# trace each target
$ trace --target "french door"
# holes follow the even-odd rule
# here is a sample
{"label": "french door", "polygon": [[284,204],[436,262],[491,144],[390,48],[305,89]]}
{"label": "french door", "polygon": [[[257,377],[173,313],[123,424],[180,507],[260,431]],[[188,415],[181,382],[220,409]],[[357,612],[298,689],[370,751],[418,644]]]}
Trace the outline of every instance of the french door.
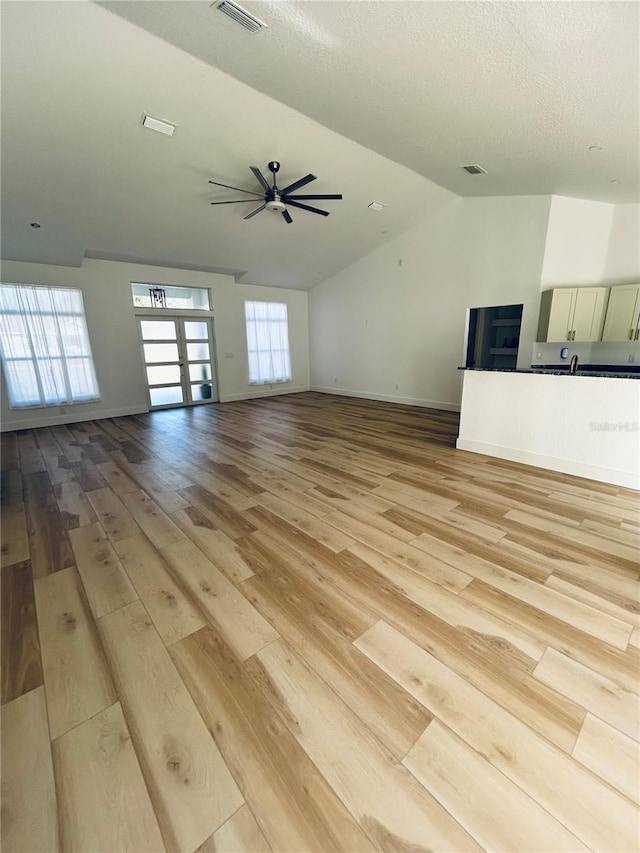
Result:
{"label": "french door", "polygon": [[201,319],[163,316],[161,320],[156,317],[139,317],[140,336],[147,383],[150,408],[154,409],[208,403],[218,401],[217,385],[214,370],[212,322],[210,318]]}

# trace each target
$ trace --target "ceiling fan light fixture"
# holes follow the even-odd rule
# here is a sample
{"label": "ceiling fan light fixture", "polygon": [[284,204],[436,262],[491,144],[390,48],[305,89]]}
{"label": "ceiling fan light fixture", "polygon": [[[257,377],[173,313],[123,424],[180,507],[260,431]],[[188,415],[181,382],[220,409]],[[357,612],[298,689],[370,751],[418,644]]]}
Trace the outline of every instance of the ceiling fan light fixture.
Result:
{"label": "ceiling fan light fixture", "polygon": [[266,209],[271,211],[275,213],[283,213],[286,209],[286,205],[283,201],[277,198],[266,203]]}
{"label": "ceiling fan light fixture", "polygon": [[222,0],[211,5],[251,32],[256,32],[263,28],[268,28],[268,25],[253,15],[247,10],[230,0]]}

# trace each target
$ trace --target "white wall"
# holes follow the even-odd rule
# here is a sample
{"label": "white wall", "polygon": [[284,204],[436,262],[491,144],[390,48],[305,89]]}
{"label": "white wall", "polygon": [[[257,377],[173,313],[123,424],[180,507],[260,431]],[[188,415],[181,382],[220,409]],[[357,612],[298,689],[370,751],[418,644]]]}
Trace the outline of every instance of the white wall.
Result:
{"label": "white wall", "polygon": [[541,282],[542,290],[559,286],[570,286],[635,283],[640,280],[640,204],[615,205],[584,200],[553,196],[551,205]]}
{"label": "white wall", "polygon": [[614,212],[614,205],[565,197],[552,196],[541,281],[542,290],[560,286],[595,285],[604,283]]}
{"label": "white wall", "polygon": [[633,283],[640,281],[640,204],[623,204],[615,206],[613,216],[610,239],[605,268],[605,282],[618,284]]}
{"label": "white wall", "polygon": [[536,331],[540,294],[540,280],[550,203],[550,196],[457,199],[432,217],[316,287],[309,293],[311,370],[312,389],[426,406],[459,409],[461,377],[458,367],[462,362],[467,308],[499,304],[524,303],[519,365],[528,367]]}
{"label": "white wall", "polygon": [[[220,401],[306,390],[309,386],[308,317],[307,294],[303,292],[236,284],[231,276],[108,261],[86,259],[80,268],[2,261],[2,280],[6,282],[77,287],[82,290],[89,332],[101,395],[100,401],[65,408],[64,413],[58,408],[10,410],[3,382],[1,397],[1,430],[17,429],[143,412],[148,408],[136,320],[131,297],[130,282],[136,281],[212,288]],[[288,307],[293,379],[291,383],[258,390],[248,384],[248,366],[244,317],[244,298],[284,301]]]}

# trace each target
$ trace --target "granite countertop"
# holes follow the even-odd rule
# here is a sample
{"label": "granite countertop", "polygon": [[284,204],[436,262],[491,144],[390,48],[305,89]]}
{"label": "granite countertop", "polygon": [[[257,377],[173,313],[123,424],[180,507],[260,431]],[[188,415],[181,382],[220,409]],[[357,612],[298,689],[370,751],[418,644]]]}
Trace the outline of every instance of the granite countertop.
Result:
{"label": "granite countertop", "polygon": [[624,367],[593,365],[585,365],[583,369],[579,368],[572,374],[568,367],[539,367],[510,369],[506,368],[458,367],[459,370],[490,372],[499,372],[525,374],[543,374],[563,376],[640,379],[640,368],[630,369]]}

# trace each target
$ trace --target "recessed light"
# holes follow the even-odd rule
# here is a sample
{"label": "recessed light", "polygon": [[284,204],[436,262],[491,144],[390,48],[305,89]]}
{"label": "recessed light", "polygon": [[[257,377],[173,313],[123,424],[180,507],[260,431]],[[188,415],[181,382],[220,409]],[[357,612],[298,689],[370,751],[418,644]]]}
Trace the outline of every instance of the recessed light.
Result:
{"label": "recessed light", "polygon": [[368,205],[368,209],[375,211],[381,211],[386,205],[383,203],[377,201],[373,201]]}
{"label": "recessed light", "polygon": [[616,179],[610,179],[609,182],[611,184],[619,184],[620,182],[620,180]]}
{"label": "recessed light", "polygon": [[167,121],[159,119],[147,114],[144,114],[142,124],[145,128],[156,131],[160,133],[171,137],[174,135],[177,125]]}
{"label": "recessed light", "polygon": [[29,224],[31,228],[36,230],[41,228],[41,224],[37,222],[33,222]]}
{"label": "recessed light", "polygon": [[591,152],[600,151],[604,150],[604,146],[600,144],[596,143],[588,146],[587,150]]}
{"label": "recessed light", "polygon": [[482,174],[487,174],[487,170],[477,164],[473,164],[469,165],[463,165],[460,167],[469,173],[473,175]]}

